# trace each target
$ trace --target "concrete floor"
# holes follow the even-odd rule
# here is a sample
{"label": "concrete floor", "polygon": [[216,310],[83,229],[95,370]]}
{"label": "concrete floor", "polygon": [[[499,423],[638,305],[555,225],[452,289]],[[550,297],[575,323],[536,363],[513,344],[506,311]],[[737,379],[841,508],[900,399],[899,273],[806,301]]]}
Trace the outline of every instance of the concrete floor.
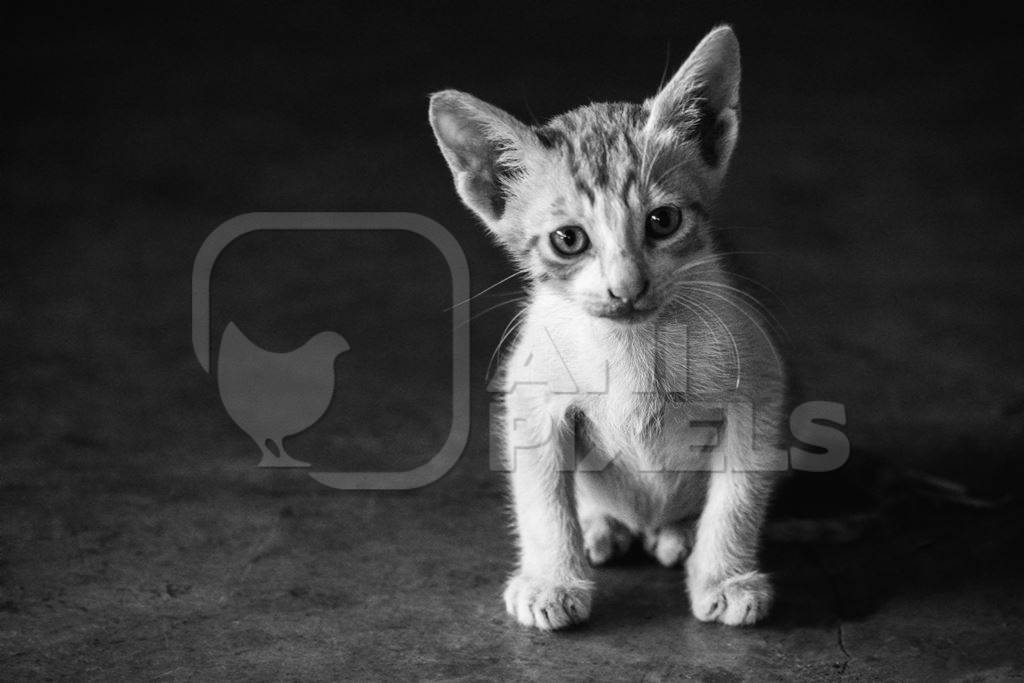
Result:
{"label": "concrete floor", "polygon": [[[0,669],[5,679],[616,679],[1006,678],[1024,675],[1021,484],[1024,419],[1021,155],[1021,99],[1006,76],[1019,65],[1011,23],[989,13],[942,16],[684,7],[674,4],[644,10],[544,7],[503,17],[454,4],[444,11],[232,8],[204,15],[26,17],[14,20],[6,64],[14,64],[0,179],[5,209],[0,334]],[[223,412],[214,377],[203,372],[191,350],[191,262],[204,238],[222,221],[248,211],[367,210],[420,212],[446,225],[467,252],[475,292],[508,275],[510,269],[457,201],[426,124],[426,94],[443,87],[465,88],[526,118],[543,118],[592,99],[639,99],[657,87],[669,41],[673,66],[712,24],[733,21],[744,46],[744,119],[740,148],[716,218],[746,250],[767,253],[748,264],[776,291],[806,397],[845,402],[854,454],[844,471],[795,479],[781,495],[776,520],[834,520],[835,539],[767,543],[763,557],[779,584],[778,604],[767,623],[745,630],[699,624],[689,614],[682,576],[636,556],[601,572],[592,622],[555,636],[522,630],[506,618],[498,596],[513,562],[501,477],[487,466],[487,361],[513,309],[500,306],[472,321],[472,428],[467,451],[450,474],[429,487],[407,492],[340,492],[317,483],[302,472],[257,470],[258,450]],[[443,301],[449,296],[440,260],[413,239],[312,234],[301,239],[246,237],[226,252],[214,278],[213,330],[233,319],[265,348],[287,350],[321,329],[338,329],[353,343],[352,364],[339,359],[339,389],[327,418],[288,446],[320,469],[405,468],[443,441],[448,423]],[[926,472],[965,484],[969,498],[941,495],[913,472]],[[502,302],[512,284],[479,298],[475,313]]]}

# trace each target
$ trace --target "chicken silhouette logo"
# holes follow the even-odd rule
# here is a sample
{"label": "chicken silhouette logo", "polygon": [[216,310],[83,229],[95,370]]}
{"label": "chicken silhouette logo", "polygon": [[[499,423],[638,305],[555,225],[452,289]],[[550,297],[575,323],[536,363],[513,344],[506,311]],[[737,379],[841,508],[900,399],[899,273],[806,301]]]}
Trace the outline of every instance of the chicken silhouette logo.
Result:
{"label": "chicken silhouette logo", "polygon": [[232,321],[227,326],[222,336],[217,366],[218,384],[221,397],[229,415],[258,445],[262,453],[259,467],[309,467],[308,463],[293,458],[284,449],[283,440],[309,428],[325,414],[333,397],[335,385],[334,360],[351,347],[341,335],[330,331],[321,332],[293,351],[281,353],[267,351],[253,344]]}
{"label": "chicken silhouette logo", "polygon": [[[219,396],[231,419],[257,444],[262,456],[258,466],[268,468],[303,467],[320,484],[343,490],[403,490],[427,486],[452,469],[467,445],[470,423],[470,400],[469,269],[463,251],[454,236],[437,222],[418,214],[402,212],[264,212],[239,215],[221,224],[207,236],[195,256],[192,275],[192,346],[203,371],[216,373]],[[398,455],[403,458],[416,459],[419,463],[408,469],[396,470],[387,463],[359,470],[322,470],[287,453],[283,440],[311,428],[330,409],[335,391],[335,360],[350,348],[345,338],[334,332],[320,332],[294,350],[278,354],[256,346],[233,321],[228,323],[221,336],[216,365],[211,360],[211,278],[219,255],[235,240],[249,234],[266,231],[298,236],[304,231],[408,233],[422,238],[442,255],[450,277],[451,305],[438,312],[450,319],[451,396],[449,429],[443,443],[431,451]],[[401,266],[439,285],[436,273],[421,271],[419,262]],[[352,258],[365,258],[353,251]]]}

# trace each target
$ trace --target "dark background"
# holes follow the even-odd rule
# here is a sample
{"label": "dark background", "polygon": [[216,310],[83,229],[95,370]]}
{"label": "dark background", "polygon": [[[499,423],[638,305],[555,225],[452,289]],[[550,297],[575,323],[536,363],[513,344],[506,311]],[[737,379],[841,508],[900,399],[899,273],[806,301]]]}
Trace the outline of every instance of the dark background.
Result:
{"label": "dark background", "polygon": [[[267,5],[84,11],[49,5],[5,10],[0,191],[3,213],[0,283],[0,664],[9,676],[187,677],[554,677],[707,678],[1021,674],[1021,456],[1024,434],[1022,120],[1020,23],[988,6],[668,3],[550,4]],[[765,625],[743,631],[698,624],[689,615],[681,576],[636,559],[601,573],[592,623],[555,637],[521,630],[506,619],[498,596],[513,559],[500,476],[488,469],[486,366],[514,306],[502,305],[518,288],[511,282],[474,300],[471,444],[454,470],[437,484],[410,493],[339,492],[316,483],[304,473],[259,470],[257,449],[223,412],[214,377],[203,372],[191,350],[190,267],[202,240],[224,220],[251,211],[413,211],[436,219],[457,237],[469,261],[475,293],[512,271],[458,200],[426,121],[427,94],[447,86],[467,90],[530,122],[591,101],[645,99],[711,27],[733,23],[744,58],[742,139],[714,217],[751,256],[747,265],[772,289],[806,398],[844,402],[854,454],[847,468],[785,492],[780,514],[824,521],[836,533],[804,543],[769,541],[764,558],[780,584],[777,608]],[[245,237],[226,251],[214,275],[214,339],[230,319],[265,348],[287,351],[324,328],[342,331],[354,346],[338,363],[338,394],[326,420],[288,445],[328,470],[378,463],[397,470],[444,440],[450,420],[443,306],[451,296],[438,252],[411,237],[314,235]]]}

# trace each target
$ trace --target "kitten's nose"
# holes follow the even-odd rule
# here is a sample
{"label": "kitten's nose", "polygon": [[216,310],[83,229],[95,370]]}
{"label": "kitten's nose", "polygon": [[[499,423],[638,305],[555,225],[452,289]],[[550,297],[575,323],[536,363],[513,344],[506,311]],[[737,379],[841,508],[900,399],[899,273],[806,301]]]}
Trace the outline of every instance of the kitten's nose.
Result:
{"label": "kitten's nose", "polygon": [[608,293],[612,299],[618,300],[630,304],[635,303],[647,293],[650,283],[649,279],[640,273],[636,273],[634,277],[627,278],[623,278],[618,281],[611,284],[608,289]]}

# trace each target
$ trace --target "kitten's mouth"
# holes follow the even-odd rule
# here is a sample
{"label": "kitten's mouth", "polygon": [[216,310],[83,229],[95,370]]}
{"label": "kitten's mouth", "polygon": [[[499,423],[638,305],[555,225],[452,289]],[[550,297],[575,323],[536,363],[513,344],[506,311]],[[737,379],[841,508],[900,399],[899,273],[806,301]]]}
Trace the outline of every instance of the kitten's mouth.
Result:
{"label": "kitten's mouth", "polygon": [[638,308],[630,304],[613,307],[603,307],[599,309],[591,311],[593,315],[620,323],[627,324],[635,324],[649,319],[654,316],[657,310],[657,306],[652,306],[644,308]]}

